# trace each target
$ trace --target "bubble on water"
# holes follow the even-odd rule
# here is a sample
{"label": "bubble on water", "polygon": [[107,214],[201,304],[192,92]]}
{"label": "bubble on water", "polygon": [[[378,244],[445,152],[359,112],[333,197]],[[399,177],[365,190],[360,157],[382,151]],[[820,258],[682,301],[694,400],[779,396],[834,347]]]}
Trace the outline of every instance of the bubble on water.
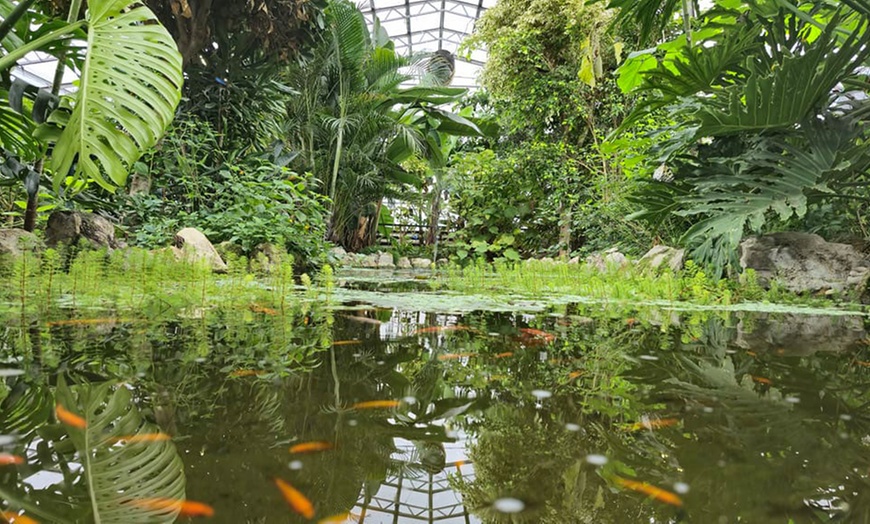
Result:
{"label": "bubble on water", "polygon": [[659,357],[652,355],[641,355],[640,354],[639,359],[649,361],[655,361],[659,360]]}
{"label": "bubble on water", "polygon": [[302,461],[296,460],[289,462],[289,469],[294,470],[300,470],[304,467]]}
{"label": "bubble on water", "polygon": [[784,401],[788,403],[796,404],[800,402],[800,398],[796,396],[789,395],[784,398]]}
{"label": "bubble on water", "polygon": [[354,427],[358,425],[358,421],[355,419],[352,419],[348,420],[348,425],[352,427]]}
{"label": "bubble on water", "polygon": [[493,504],[494,509],[502,513],[519,513],[525,509],[525,503],[517,498],[506,497],[495,500]]}
{"label": "bubble on water", "polygon": [[536,399],[541,400],[549,398],[552,396],[552,392],[545,390],[533,390],[531,393]]}
{"label": "bubble on water", "polygon": [[685,494],[689,492],[690,488],[688,484],[683,482],[676,482],[673,486],[675,492],[679,494]]}
{"label": "bubble on water", "polygon": [[565,425],[565,429],[569,431],[575,432],[580,430],[581,428],[578,424],[572,423],[568,423]]}
{"label": "bubble on water", "polygon": [[606,456],[598,454],[590,454],[585,457],[586,462],[593,465],[598,466],[602,466],[608,463],[608,459]]}
{"label": "bubble on water", "polygon": [[415,397],[411,396],[407,396],[401,399],[403,400],[401,401],[409,405],[413,405],[417,403],[417,399]]}

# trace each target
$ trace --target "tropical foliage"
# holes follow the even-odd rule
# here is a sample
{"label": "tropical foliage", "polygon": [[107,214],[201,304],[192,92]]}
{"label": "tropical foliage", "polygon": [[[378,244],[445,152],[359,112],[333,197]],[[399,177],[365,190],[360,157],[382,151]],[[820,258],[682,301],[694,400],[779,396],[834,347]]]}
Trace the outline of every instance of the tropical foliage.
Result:
{"label": "tropical foliage", "polygon": [[[322,190],[331,200],[328,239],[353,251],[371,245],[374,241],[384,199],[404,186],[419,186],[422,181],[404,169],[400,163],[414,155],[431,156],[441,150],[440,133],[474,135],[480,131],[473,122],[435,107],[456,101],[465,90],[440,86],[446,76],[430,65],[429,57],[401,57],[386,34],[379,26],[370,34],[360,11],[350,3],[337,1],[328,6],[326,36],[315,50],[313,60],[290,71],[290,86],[300,94],[291,100],[288,136],[291,146],[298,151],[297,164],[300,171],[310,170],[322,182]],[[409,82],[417,85],[405,88]]]}
{"label": "tropical foliage", "polygon": [[747,230],[757,232],[805,216],[812,207],[839,201],[865,202],[862,195],[869,158],[865,149],[867,108],[866,100],[868,41],[866,6],[858,1],[839,6],[824,2],[790,1],[748,3],[721,0],[694,19],[691,40],[686,33],[630,58],[621,69],[621,85],[634,88],[645,97],[625,125],[654,112],[668,112],[676,123],[654,133],[650,159],[673,177],[672,182],[655,182],[639,200],[645,207],[637,216],[655,219],[674,213],[691,219],[683,240],[692,247],[694,257],[720,270],[731,262],[737,244]]}

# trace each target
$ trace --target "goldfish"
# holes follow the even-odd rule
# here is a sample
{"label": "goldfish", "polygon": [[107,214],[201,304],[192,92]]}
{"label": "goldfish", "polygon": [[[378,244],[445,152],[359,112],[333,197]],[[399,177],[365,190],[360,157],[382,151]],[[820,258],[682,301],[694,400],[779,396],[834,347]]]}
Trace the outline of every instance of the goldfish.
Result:
{"label": "goldfish", "polygon": [[261,375],[266,373],[265,371],[261,370],[240,369],[232,372],[229,375],[233,377],[243,377]]}
{"label": "goldfish", "polygon": [[323,451],[332,449],[333,445],[331,443],[322,441],[313,441],[311,442],[300,443],[294,445],[289,448],[289,453],[305,453]]}
{"label": "goldfish", "polygon": [[20,515],[14,512],[10,511],[0,512],[0,514],[4,519],[10,523],[15,524],[38,524],[38,522],[31,518],[24,515]]}
{"label": "goldfish", "polygon": [[180,499],[158,498],[147,498],[143,499],[134,499],[127,502],[128,504],[145,509],[161,511],[162,510],[168,510],[177,511],[179,515],[193,517],[212,517],[214,514],[214,510],[210,505],[200,502]]}
{"label": "goldfish", "polygon": [[473,353],[450,353],[446,354],[438,355],[438,360],[442,361],[460,359],[464,357],[472,357],[476,355]]}
{"label": "goldfish", "polygon": [[519,331],[525,335],[532,337],[536,337],[541,338],[548,342],[555,340],[556,336],[552,334],[538,329],[528,328],[520,328]]}
{"label": "goldfish", "polygon": [[358,402],[352,405],[352,409],[370,409],[389,408],[393,408],[399,406],[400,401],[396,400],[373,400],[369,401]]}
{"label": "goldfish", "polygon": [[504,358],[511,357],[515,354],[514,353],[509,351],[507,352],[499,353],[495,355],[494,354],[494,358]]}
{"label": "goldfish", "polygon": [[279,478],[274,478],[275,483],[281,492],[283,496],[292,509],[307,519],[312,519],[315,513],[314,507],[310,500],[295,488],[285,481]]}
{"label": "goldfish", "polygon": [[613,479],[615,483],[623,487],[646,495],[658,501],[678,507],[682,507],[683,503],[682,499],[674,493],[667,491],[645,482],[640,482],[616,476]]}
{"label": "goldfish", "polygon": [[256,313],[262,313],[267,315],[272,316],[278,315],[278,311],[274,309],[266,307],[256,304],[251,304],[249,307],[250,310]]}
{"label": "goldfish", "polygon": [[86,428],[87,426],[85,419],[69,411],[59,404],[56,405],[55,413],[59,421],[70,426],[82,429]]}
{"label": "goldfish", "polygon": [[115,437],[109,440],[112,443],[127,443],[152,442],[171,440],[171,436],[165,433],[150,433]]}
{"label": "goldfish", "polygon": [[750,375],[750,378],[755,382],[761,384],[767,385],[771,385],[772,381],[770,379],[758,376],[756,376]]}
{"label": "goldfish", "polygon": [[332,345],[334,346],[351,345],[359,344],[363,341],[357,340],[342,340],[338,341],[334,341]]}
{"label": "goldfish", "polygon": [[675,418],[668,418],[664,419],[645,419],[639,422],[625,426],[625,431],[636,431],[644,429],[648,429],[650,430],[673,426],[679,422],[679,420]]}
{"label": "goldfish", "polygon": [[22,457],[6,453],[0,453],[0,466],[13,465],[23,464],[25,461]]}

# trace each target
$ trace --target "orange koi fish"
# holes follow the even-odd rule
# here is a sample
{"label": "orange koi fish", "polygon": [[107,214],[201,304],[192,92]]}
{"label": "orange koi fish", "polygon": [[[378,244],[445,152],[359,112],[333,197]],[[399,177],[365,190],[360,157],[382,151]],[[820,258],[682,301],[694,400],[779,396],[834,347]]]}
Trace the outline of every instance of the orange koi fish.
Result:
{"label": "orange koi fish", "polygon": [[299,491],[284,480],[277,477],[273,479],[286,501],[292,509],[307,519],[312,519],[315,513],[314,507],[310,500]]}
{"label": "orange koi fish", "polygon": [[494,358],[500,359],[501,358],[506,358],[511,357],[515,354],[514,353],[509,351],[507,352],[499,353],[495,355],[494,354]]}
{"label": "orange koi fish", "polygon": [[555,340],[556,336],[550,333],[546,332],[542,330],[531,328],[520,328],[519,331],[524,334],[529,336],[542,338],[549,342]]}
{"label": "orange koi fish", "polygon": [[334,341],[332,344],[333,346],[354,345],[362,343],[362,341],[360,340],[342,340],[338,341]]}
{"label": "orange koi fish", "polygon": [[243,377],[261,375],[266,373],[266,371],[262,370],[239,369],[231,372],[228,376],[235,377]]}
{"label": "orange koi fish", "polygon": [[177,511],[179,515],[193,517],[212,517],[214,514],[214,509],[209,505],[201,502],[179,499],[157,498],[148,498],[144,499],[137,499],[131,500],[127,503],[133,506],[151,510],[163,511],[164,510]]}
{"label": "orange koi fish", "polygon": [[83,429],[87,427],[85,419],[69,411],[59,404],[56,405],[55,413],[58,420],[67,425],[78,428]]}
{"label": "orange koi fish", "polygon": [[289,449],[289,453],[308,453],[329,450],[334,447],[331,443],[323,441],[314,441],[310,442],[301,443],[293,445]]}
{"label": "orange koi fish", "polygon": [[250,304],[249,309],[253,312],[258,313],[262,313],[271,316],[275,316],[279,314],[277,310],[256,304]]}
{"label": "orange koi fish", "polygon": [[24,515],[20,515],[14,512],[10,511],[6,511],[4,512],[0,512],[0,515],[8,522],[12,524],[39,524],[36,520]]}
{"label": "orange koi fish", "polygon": [[453,360],[460,359],[464,357],[472,357],[476,355],[473,353],[451,353],[447,354],[438,355],[437,359],[440,361]]}
{"label": "orange koi fish", "polygon": [[24,458],[19,456],[6,453],[0,453],[0,466],[15,465],[23,464],[25,462]]}
{"label": "orange koi fish", "polygon": [[770,379],[763,377],[750,375],[750,378],[755,382],[761,384],[767,385],[771,385],[773,383]]}
{"label": "orange koi fish", "polygon": [[365,401],[356,403],[352,405],[352,409],[377,409],[384,408],[386,409],[398,407],[401,401],[395,400],[372,400],[370,401]]}
{"label": "orange koi fish", "polygon": [[683,503],[682,499],[676,494],[657,487],[648,483],[631,480],[616,476],[613,477],[614,482],[622,487],[644,494],[655,500],[678,507],[682,507]]}
{"label": "orange koi fish", "polygon": [[115,437],[109,440],[109,442],[114,444],[119,443],[126,443],[155,442],[171,440],[171,436],[165,433],[150,433]]}
{"label": "orange koi fish", "polygon": [[673,426],[679,423],[679,419],[673,418],[667,418],[663,419],[646,419],[630,425],[625,426],[624,430],[630,432],[645,429],[650,430]]}

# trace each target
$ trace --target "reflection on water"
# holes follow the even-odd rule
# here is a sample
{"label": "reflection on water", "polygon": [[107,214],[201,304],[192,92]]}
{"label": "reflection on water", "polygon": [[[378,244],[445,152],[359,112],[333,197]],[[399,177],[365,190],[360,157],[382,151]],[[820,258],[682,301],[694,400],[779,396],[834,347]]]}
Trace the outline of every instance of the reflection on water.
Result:
{"label": "reflection on water", "polygon": [[[197,517],[195,503],[207,504],[215,522],[597,522],[870,522],[870,355],[862,316],[813,317],[790,314],[630,311],[575,305],[540,314],[478,312],[460,315],[375,308],[359,303],[332,308],[213,310],[149,321],[113,311],[66,311],[67,318],[9,318],[0,336],[0,508],[7,521],[92,522],[170,522]],[[56,414],[58,404],[86,422],[82,425]],[[292,487],[294,497],[277,489],[278,479]]]}

